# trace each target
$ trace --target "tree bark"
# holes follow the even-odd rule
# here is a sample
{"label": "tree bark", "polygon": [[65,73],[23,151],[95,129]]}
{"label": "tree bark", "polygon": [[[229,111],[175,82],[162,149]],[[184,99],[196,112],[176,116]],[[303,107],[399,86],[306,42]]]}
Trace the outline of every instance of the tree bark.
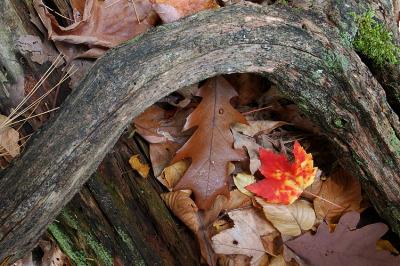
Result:
{"label": "tree bark", "polygon": [[400,234],[400,181],[398,176],[400,165],[399,119],[387,102],[385,93],[382,87],[352,49],[342,44],[338,29],[321,12],[300,10],[284,7],[243,4],[206,12],[202,12],[179,22],[159,27],[111,51],[97,61],[87,76],[69,97],[56,117],[37,133],[23,155],[0,178],[0,261],[9,255],[17,256],[28,251],[61,209],[79,190],[117,140],[128,123],[147,107],[173,91],[219,74],[252,72],[261,74],[270,80],[312,120],[322,129],[324,135],[332,141],[343,166],[357,174],[376,209],[389,223],[394,231]]}
{"label": "tree bark", "polygon": [[193,251],[197,249],[194,239],[189,237],[189,233],[184,226],[178,226],[171,216],[159,196],[161,190],[154,176],[144,179],[131,169],[128,163],[129,157],[133,154],[144,155],[135,139],[128,139],[125,134],[112,150],[108,153],[96,172],[81,190],[63,210],[53,223],[49,226],[49,230],[61,248],[75,265],[113,265],[117,261],[125,265],[199,265],[199,255]]}

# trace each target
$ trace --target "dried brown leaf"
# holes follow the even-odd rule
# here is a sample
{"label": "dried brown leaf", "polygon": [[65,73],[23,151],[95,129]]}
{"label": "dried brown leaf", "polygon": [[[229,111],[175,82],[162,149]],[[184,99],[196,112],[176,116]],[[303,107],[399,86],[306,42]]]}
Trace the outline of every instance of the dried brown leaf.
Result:
{"label": "dried brown leaf", "polygon": [[194,232],[198,232],[200,227],[200,222],[198,216],[198,209],[194,201],[190,198],[191,192],[189,191],[176,191],[172,192],[166,193],[161,194],[161,197],[172,212],[187,226]]}
{"label": "dried brown leaf", "polygon": [[3,157],[8,161],[20,154],[20,147],[18,143],[19,141],[19,132],[14,129],[8,126],[5,126],[5,124],[8,120],[7,116],[1,115],[0,116],[0,157]]}
{"label": "dried brown leaf", "polygon": [[229,212],[228,215],[234,222],[234,227],[223,231],[220,233],[212,237],[212,243],[215,252],[219,254],[226,254],[230,255],[237,254],[245,255],[252,258],[251,261],[251,265],[259,265],[264,256],[266,255],[263,244],[260,237],[276,231],[277,230],[259,214],[258,214],[254,208],[246,208],[248,209],[234,210]]}
{"label": "dried brown leaf", "polygon": [[111,0],[107,1],[95,0],[87,0],[84,6],[76,1],[73,2],[74,8],[74,17],[78,20],[67,27],[60,26],[55,18],[44,5],[42,0],[33,0],[34,6],[38,14],[48,33],[48,38],[54,41],[56,46],[62,53],[66,55],[69,61],[77,57],[96,58],[101,55],[108,49],[128,40],[137,35],[144,32],[153,26],[156,21],[156,16],[149,0],[131,1]]}
{"label": "dried brown leaf", "polygon": [[199,90],[199,96],[203,98],[199,105],[190,115],[187,120],[183,130],[187,130],[196,127],[198,127],[190,138],[177,153],[173,160],[175,162],[191,157],[191,164],[189,168],[173,189],[178,190],[188,189],[193,191],[196,204],[200,209],[208,209],[218,195],[225,195],[228,199],[229,195],[228,178],[228,163],[232,161],[238,161],[244,159],[243,151],[234,149],[233,146],[233,137],[229,127],[237,122],[246,123],[245,119],[238,111],[234,109],[230,103],[230,99],[237,95],[231,85],[222,77],[209,79]]}
{"label": "dried brown leaf", "polygon": [[[362,211],[361,202],[362,202],[361,187],[358,178],[352,175],[340,167],[328,178],[324,181],[318,181],[322,184],[318,195],[322,198],[315,198],[313,202],[316,214],[320,219],[324,219],[330,223],[337,223],[339,219],[345,212],[354,211]],[[335,206],[331,203],[337,204]]]}
{"label": "dried brown leaf", "polygon": [[171,190],[183,175],[189,166],[191,164],[187,161],[185,160],[174,163],[170,166],[166,167],[162,172],[160,176],[160,177],[157,178],[162,184],[170,190]]}
{"label": "dried brown leaf", "polygon": [[400,257],[396,257],[385,251],[377,251],[376,246],[376,242],[388,229],[387,225],[380,223],[370,224],[359,229],[355,229],[361,216],[356,212],[349,212],[342,216],[334,232],[329,234],[328,225],[324,223],[320,224],[317,231],[314,235],[307,233],[293,240],[285,242],[286,246],[292,250],[309,265],[322,265],[326,266],[349,265],[355,266],[392,265],[400,265]]}

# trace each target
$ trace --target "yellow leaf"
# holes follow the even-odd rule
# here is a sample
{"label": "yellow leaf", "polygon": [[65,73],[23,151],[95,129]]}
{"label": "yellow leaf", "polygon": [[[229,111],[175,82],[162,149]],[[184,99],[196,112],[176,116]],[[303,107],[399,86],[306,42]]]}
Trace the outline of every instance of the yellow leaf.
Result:
{"label": "yellow leaf", "polygon": [[237,187],[239,191],[248,196],[253,196],[253,193],[252,193],[245,188],[247,186],[251,184],[256,182],[255,177],[252,175],[247,174],[243,173],[238,173],[238,174],[234,176],[234,183],[236,187]]}
{"label": "yellow leaf", "polygon": [[137,171],[143,178],[147,178],[150,169],[149,165],[141,162],[139,158],[139,155],[134,155],[129,159],[129,163],[133,169]]}

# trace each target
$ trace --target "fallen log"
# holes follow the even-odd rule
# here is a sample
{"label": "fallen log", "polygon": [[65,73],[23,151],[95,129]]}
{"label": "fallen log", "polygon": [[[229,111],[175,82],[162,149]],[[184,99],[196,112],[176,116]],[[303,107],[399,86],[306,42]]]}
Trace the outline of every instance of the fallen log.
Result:
{"label": "fallen log", "polygon": [[115,143],[128,123],[147,107],[173,91],[219,74],[236,73],[258,73],[276,84],[283,94],[298,105],[304,114],[316,123],[335,148],[342,165],[358,176],[375,207],[391,226],[400,235],[400,180],[398,176],[400,168],[400,130],[398,118],[387,102],[384,90],[353,50],[340,42],[339,32],[321,12],[306,12],[282,7],[242,4],[194,15],[179,22],[159,27],[111,51],[99,59],[85,78],[69,97],[56,117],[34,136],[24,154],[0,176],[0,261],[9,255],[17,257],[29,250],[66,203],[77,193]]}

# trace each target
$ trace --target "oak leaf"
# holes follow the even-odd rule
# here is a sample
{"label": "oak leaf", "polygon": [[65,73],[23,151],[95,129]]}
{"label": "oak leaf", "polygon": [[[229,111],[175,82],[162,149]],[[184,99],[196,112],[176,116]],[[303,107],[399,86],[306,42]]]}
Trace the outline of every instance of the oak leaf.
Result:
{"label": "oak leaf", "polygon": [[209,80],[199,89],[198,96],[203,97],[200,103],[197,107],[189,116],[183,129],[186,130],[196,127],[197,128],[191,137],[177,153],[172,162],[174,163],[181,160],[191,158],[191,164],[187,171],[174,188],[174,190],[183,190],[188,189],[193,191],[195,203],[201,209],[206,209],[211,206],[215,198],[219,195],[224,195],[229,198],[228,175],[228,163],[232,161],[238,161],[245,158],[243,150],[237,150],[233,148],[233,137],[229,127],[235,123],[246,123],[246,119],[230,104],[230,100],[237,95],[233,87],[223,77],[217,77]]}
{"label": "oak leaf", "polygon": [[289,205],[269,203],[260,198],[256,197],[256,202],[260,204],[266,217],[282,235],[295,236],[301,235],[302,231],[310,230],[313,226],[315,224],[316,218],[314,211],[309,202],[304,200],[298,200],[293,203]]}
{"label": "oak leaf", "polygon": [[304,189],[313,183],[317,170],[313,165],[312,155],[306,153],[303,147],[296,141],[293,148],[294,159],[293,163],[289,162],[285,155],[280,154],[276,154],[270,150],[260,149],[260,158],[261,164],[260,171],[263,175],[266,178],[245,188],[271,203],[279,203],[288,204],[292,203],[300,196]]}
{"label": "oak leaf", "polygon": [[253,208],[248,208],[246,209],[242,209],[230,211],[228,214],[230,218],[234,221],[234,227],[223,231],[220,233],[212,237],[212,243],[215,252],[219,254],[239,254],[251,257],[251,265],[259,265],[260,262],[266,254],[261,238],[262,236],[267,235],[277,230],[267,221]]}
{"label": "oak leaf", "polygon": [[215,0],[151,0],[153,4],[153,8],[160,17],[164,23],[167,23],[175,21],[183,17],[193,14],[202,10],[207,9],[215,8],[219,7]]}
{"label": "oak leaf", "polygon": [[326,266],[349,265],[357,266],[394,265],[400,265],[400,257],[396,257],[385,251],[378,251],[376,248],[376,241],[389,229],[384,223],[378,223],[370,224],[361,228],[355,229],[360,219],[360,214],[356,212],[350,212],[343,215],[340,220],[333,233],[329,232],[327,223],[321,223],[317,231],[314,235],[307,233],[293,240],[284,243],[309,265],[322,265]]}

